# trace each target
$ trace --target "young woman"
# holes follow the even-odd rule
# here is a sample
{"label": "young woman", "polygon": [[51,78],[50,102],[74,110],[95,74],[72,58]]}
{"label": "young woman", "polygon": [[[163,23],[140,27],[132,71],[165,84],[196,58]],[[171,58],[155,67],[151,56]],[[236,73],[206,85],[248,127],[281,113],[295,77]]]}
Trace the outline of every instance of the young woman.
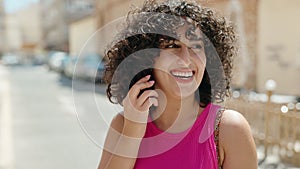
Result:
{"label": "young woman", "polygon": [[108,85],[107,94],[111,102],[121,104],[125,110],[112,120],[98,169],[158,169],[162,168],[179,169],[253,169],[257,168],[257,160],[255,146],[248,123],[240,113],[221,107],[213,103],[222,102],[229,92],[231,75],[232,61],[236,51],[235,43],[236,39],[232,26],[223,18],[214,13],[211,9],[202,7],[195,3],[179,2],[171,2],[157,3],[153,1],[147,1],[141,9],[137,9],[129,13],[125,26],[107,51],[106,56],[109,60],[105,75],[105,79]]}

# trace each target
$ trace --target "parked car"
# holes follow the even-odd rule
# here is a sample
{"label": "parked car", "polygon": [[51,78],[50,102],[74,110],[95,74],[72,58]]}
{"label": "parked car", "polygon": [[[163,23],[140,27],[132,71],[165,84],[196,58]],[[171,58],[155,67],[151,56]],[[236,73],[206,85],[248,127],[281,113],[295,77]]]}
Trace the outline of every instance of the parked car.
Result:
{"label": "parked car", "polygon": [[65,76],[69,78],[73,78],[73,76],[75,65],[78,59],[78,58],[74,56],[70,56],[68,60],[65,64],[64,68],[64,72]]}
{"label": "parked car", "polygon": [[98,66],[95,79],[95,83],[103,83],[104,82],[103,78],[105,69],[105,61],[101,61]]}
{"label": "parked car", "polygon": [[15,55],[7,54],[9,55],[4,55],[2,58],[2,64],[5,65],[9,66],[18,65],[20,64],[20,59]]}
{"label": "parked car", "polygon": [[60,73],[64,73],[63,70],[64,72],[64,67],[66,63],[69,58],[68,54],[65,52],[55,52],[50,56],[48,64],[50,70],[53,70]]}
{"label": "parked car", "polygon": [[32,65],[42,65],[46,63],[46,56],[42,54],[38,54],[40,55],[34,55],[32,59]]}
{"label": "parked car", "polygon": [[101,58],[98,54],[90,53],[92,54],[87,54],[80,57],[77,61],[74,68],[75,68],[74,75],[75,77],[94,82],[102,82],[102,80],[104,69],[104,62],[103,62],[99,59]]}

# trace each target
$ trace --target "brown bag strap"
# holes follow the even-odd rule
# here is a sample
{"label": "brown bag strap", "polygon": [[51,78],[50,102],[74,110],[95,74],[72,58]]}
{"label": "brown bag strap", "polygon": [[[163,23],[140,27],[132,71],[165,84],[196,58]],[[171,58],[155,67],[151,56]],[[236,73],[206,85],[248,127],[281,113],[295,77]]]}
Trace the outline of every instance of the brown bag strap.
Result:
{"label": "brown bag strap", "polygon": [[221,119],[222,115],[225,110],[226,109],[222,107],[222,108],[219,109],[217,113],[217,115],[215,121],[214,136],[215,143],[216,145],[216,149],[218,164],[218,168],[221,169],[222,167],[220,159],[219,141],[219,134]]}

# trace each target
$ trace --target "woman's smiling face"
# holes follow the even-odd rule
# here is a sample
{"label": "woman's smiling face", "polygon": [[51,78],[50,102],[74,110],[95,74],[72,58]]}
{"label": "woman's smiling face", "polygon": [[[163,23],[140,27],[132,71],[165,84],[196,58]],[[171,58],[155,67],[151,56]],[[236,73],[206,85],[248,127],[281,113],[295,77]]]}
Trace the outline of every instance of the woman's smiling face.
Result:
{"label": "woman's smiling face", "polygon": [[204,38],[199,28],[195,28],[194,26],[190,25],[184,25],[178,29],[178,33],[180,38],[173,43],[167,44],[162,44],[162,48],[159,57],[155,58],[154,71],[154,76],[156,80],[155,87],[162,90],[167,95],[179,98],[186,97],[191,95],[195,93],[201,83],[205,68],[206,63],[206,59],[204,47]]}

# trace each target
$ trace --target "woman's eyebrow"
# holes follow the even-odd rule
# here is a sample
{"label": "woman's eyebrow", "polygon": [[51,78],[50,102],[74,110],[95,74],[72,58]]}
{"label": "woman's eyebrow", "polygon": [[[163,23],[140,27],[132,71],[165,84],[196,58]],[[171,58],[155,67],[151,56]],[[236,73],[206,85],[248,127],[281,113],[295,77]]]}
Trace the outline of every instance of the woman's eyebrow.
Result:
{"label": "woman's eyebrow", "polygon": [[204,44],[204,38],[201,36],[200,36],[196,38],[191,40],[191,42],[195,42],[202,41]]}
{"label": "woman's eyebrow", "polygon": [[190,44],[188,45],[193,44],[204,44],[204,40],[201,36],[199,39],[191,40],[189,40],[188,43],[184,43],[186,44]]}
{"label": "woman's eyebrow", "polygon": [[[198,43],[204,43],[204,39],[200,37],[200,38],[195,41],[194,42],[198,42]],[[192,41],[193,42],[193,41]]]}

